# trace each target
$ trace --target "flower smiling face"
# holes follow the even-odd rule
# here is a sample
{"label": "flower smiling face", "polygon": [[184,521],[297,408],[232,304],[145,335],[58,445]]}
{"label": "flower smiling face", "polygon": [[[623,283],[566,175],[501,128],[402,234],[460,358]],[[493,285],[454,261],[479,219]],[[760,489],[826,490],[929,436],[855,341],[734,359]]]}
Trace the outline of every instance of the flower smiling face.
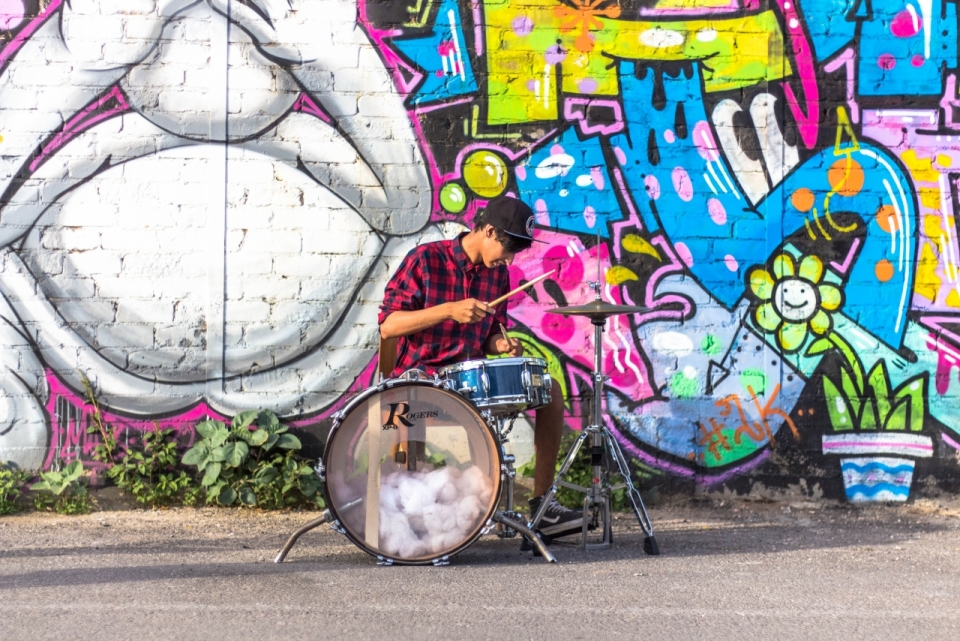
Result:
{"label": "flower smiling face", "polygon": [[809,331],[821,336],[828,333],[832,327],[830,313],[838,310],[843,302],[841,290],[833,284],[824,282],[825,271],[821,259],[814,255],[803,256],[798,263],[790,254],[785,253],[775,256],[770,272],[764,268],[754,269],[749,275],[750,291],[758,303],[754,312],[754,319],[759,327],[766,331],[775,333],[777,342],[786,353],[796,352],[806,340]]}

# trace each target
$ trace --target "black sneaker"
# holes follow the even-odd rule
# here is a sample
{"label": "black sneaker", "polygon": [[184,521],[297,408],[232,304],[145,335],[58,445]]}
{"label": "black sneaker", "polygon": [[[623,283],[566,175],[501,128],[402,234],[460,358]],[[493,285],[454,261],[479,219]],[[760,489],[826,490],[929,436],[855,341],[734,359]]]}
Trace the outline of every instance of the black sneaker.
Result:
{"label": "black sneaker", "polygon": [[[565,507],[557,502],[556,498],[552,498],[545,511],[537,527],[537,531],[545,540],[575,534],[581,533],[583,524],[583,514],[581,510],[573,510]],[[532,519],[540,507],[543,497],[539,496],[529,500]]]}

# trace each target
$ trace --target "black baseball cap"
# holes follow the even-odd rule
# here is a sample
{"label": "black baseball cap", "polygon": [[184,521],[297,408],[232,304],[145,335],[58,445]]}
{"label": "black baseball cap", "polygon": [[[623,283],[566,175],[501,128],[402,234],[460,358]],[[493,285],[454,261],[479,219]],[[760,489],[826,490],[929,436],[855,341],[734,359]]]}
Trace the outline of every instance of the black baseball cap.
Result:
{"label": "black baseball cap", "polygon": [[489,201],[485,208],[482,219],[483,223],[491,225],[512,236],[526,240],[538,242],[544,242],[534,238],[533,233],[535,221],[534,213],[529,206],[518,199],[508,196],[499,196]]}

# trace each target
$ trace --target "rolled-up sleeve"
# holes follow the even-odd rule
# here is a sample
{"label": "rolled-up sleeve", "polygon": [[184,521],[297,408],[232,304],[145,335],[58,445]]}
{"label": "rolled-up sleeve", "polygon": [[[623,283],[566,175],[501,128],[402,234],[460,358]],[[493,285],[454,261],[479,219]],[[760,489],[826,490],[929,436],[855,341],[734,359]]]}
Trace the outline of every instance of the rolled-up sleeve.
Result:
{"label": "rolled-up sleeve", "polygon": [[385,288],[383,300],[378,318],[378,324],[382,324],[391,313],[398,311],[413,311],[423,309],[425,298],[424,292],[423,273],[417,247],[405,257]]}

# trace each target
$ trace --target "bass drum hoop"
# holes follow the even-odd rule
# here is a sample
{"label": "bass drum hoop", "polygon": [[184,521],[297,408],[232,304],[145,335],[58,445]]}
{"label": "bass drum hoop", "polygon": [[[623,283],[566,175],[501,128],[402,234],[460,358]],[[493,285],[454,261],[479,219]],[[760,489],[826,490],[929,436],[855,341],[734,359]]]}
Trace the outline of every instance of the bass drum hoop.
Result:
{"label": "bass drum hoop", "polygon": [[502,473],[493,475],[494,489],[490,508],[473,533],[466,537],[462,543],[443,554],[411,560],[394,558],[370,549],[364,541],[359,540],[345,527],[327,488],[327,478],[331,469],[327,454],[332,450],[330,446],[339,430],[340,426],[353,409],[375,395],[393,387],[404,386],[416,386],[435,389],[466,405],[477,415],[494,444],[493,453],[497,472],[502,471],[503,459],[499,440],[494,429],[490,426],[476,406],[468,399],[450,390],[445,381],[439,380],[430,380],[388,379],[375,386],[368,388],[356,396],[337,414],[327,438],[322,459],[325,473],[322,485],[327,508],[333,518],[332,523],[338,524],[337,531],[343,534],[360,549],[380,561],[385,561],[389,564],[416,565],[433,565],[455,556],[474,543],[483,535],[483,531],[499,507],[502,496],[503,484]]}

